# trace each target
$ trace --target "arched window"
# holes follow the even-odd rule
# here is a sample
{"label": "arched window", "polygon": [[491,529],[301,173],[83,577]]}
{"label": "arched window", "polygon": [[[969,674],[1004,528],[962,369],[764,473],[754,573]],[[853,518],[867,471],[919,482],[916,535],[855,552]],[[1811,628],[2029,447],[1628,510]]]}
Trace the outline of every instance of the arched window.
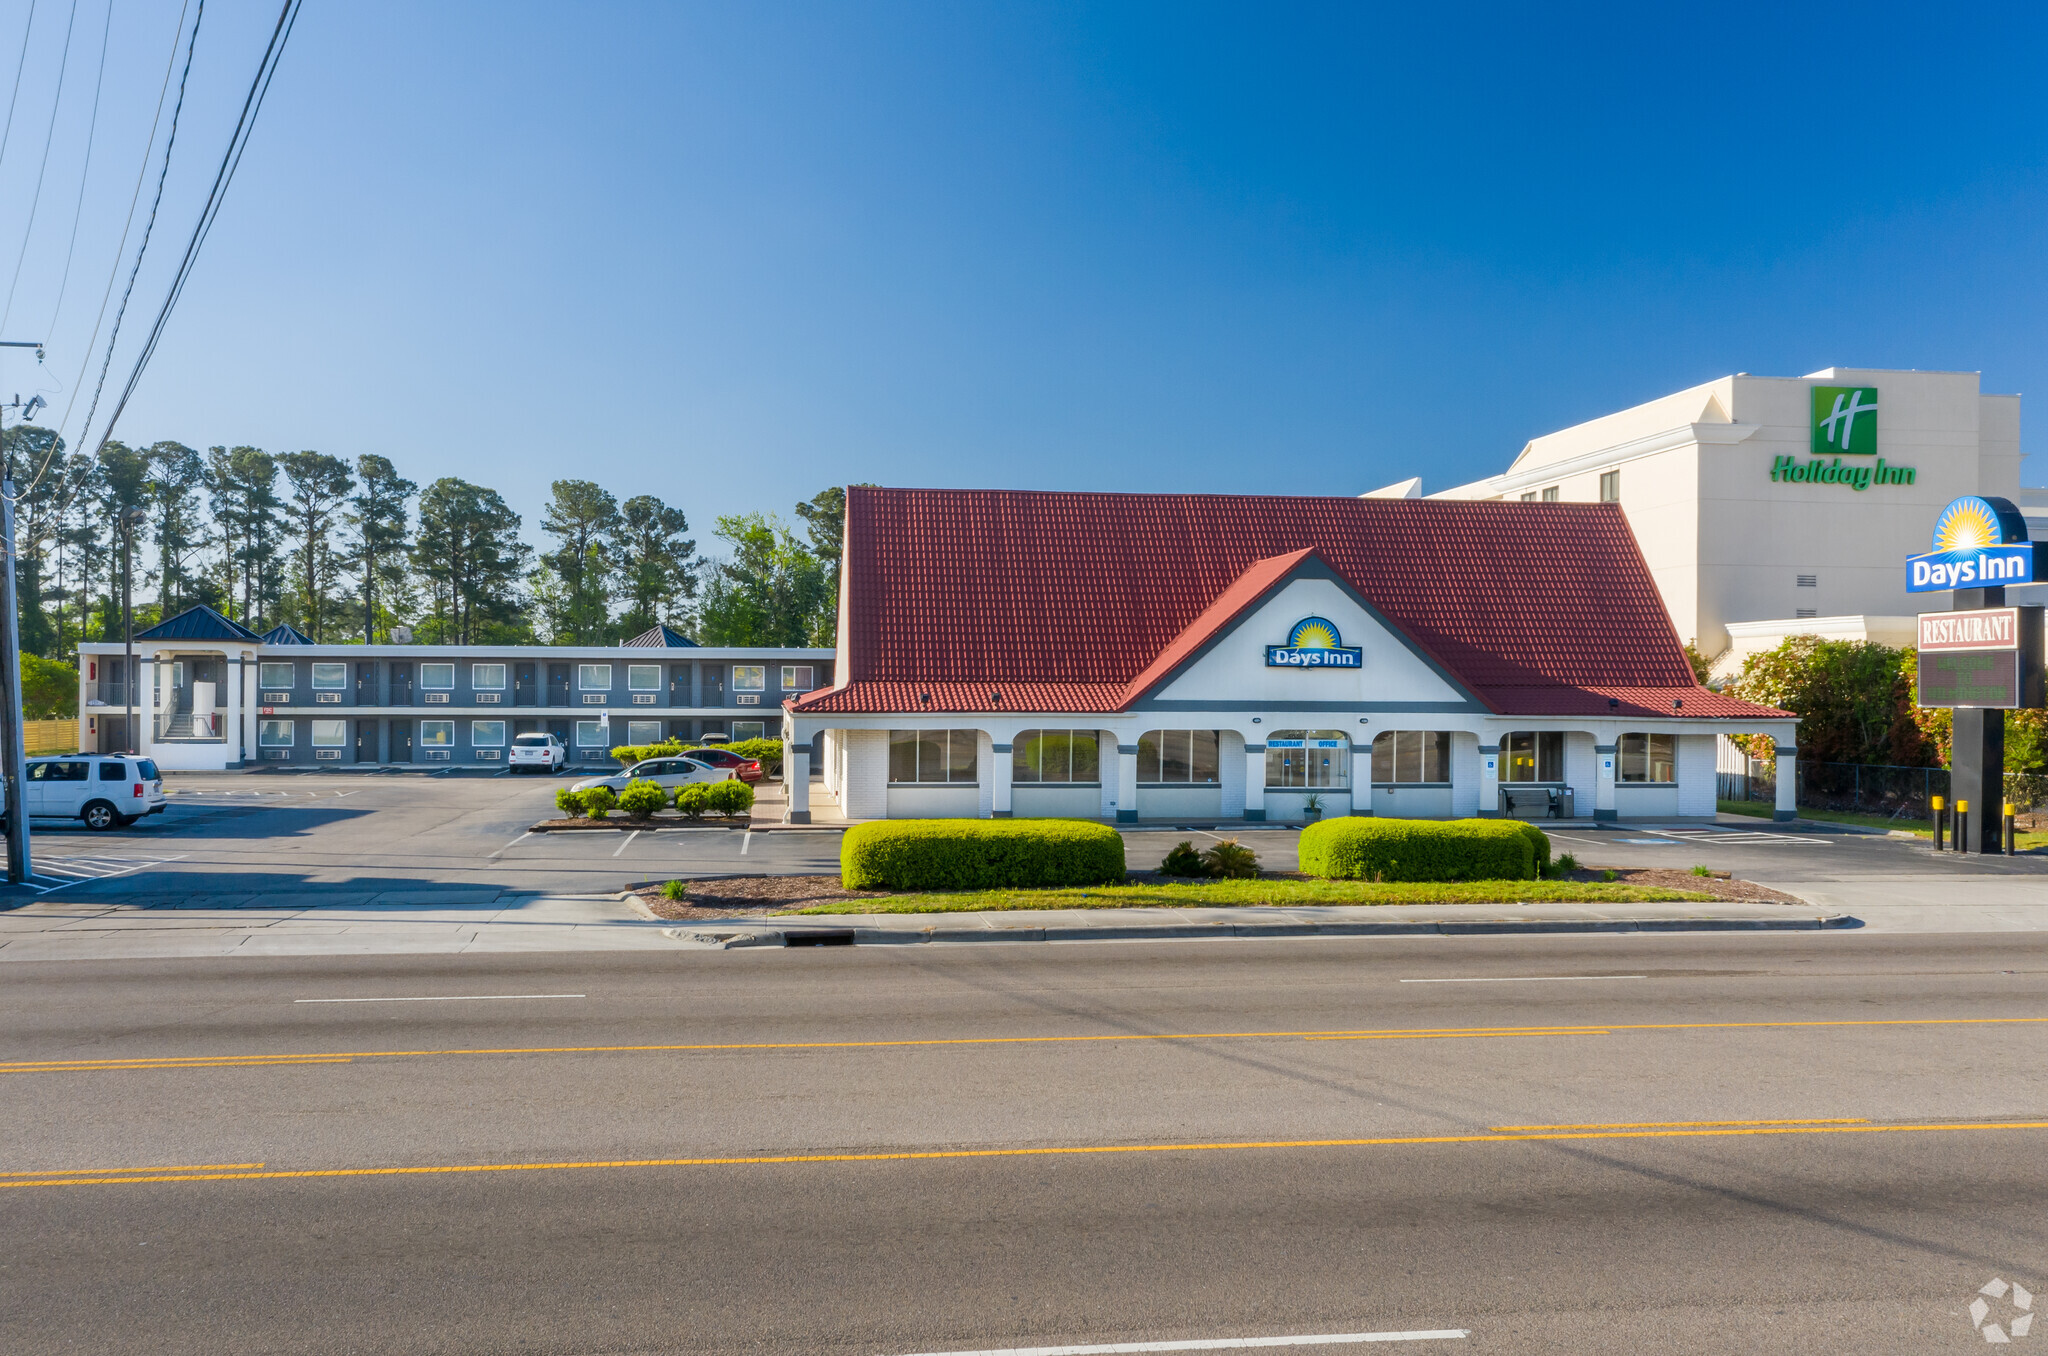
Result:
{"label": "arched window", "polygon": [[1020,732],[1013,741],[1012,779],[1016,783],[1099,784],[1099,736],[1095,730],[1035,729]]}
{"label": "arched window", "polygon": [[1675,735],[1655,733],[1622,734],[1618,743],[1618,780],[1624,783],[1650,784],[1675,782]]}
{"label": "arched window", "polygon": [[1376,784],[1448,784],[1450,780],[1450,734],[1446,731],[1385,731],[1375,736],[1372,747],[1372,781]]}
{"label": "arched window", "polygon": [[1143,733],[1138,741],[1137,776],[1139,784],[1217,784],[1220,780],[1220,737],[1216,730],[1157,730]]}
{"label": "arched window", "polygon": [[1269,789],[1341,789],[1349,786],[1350,740],[1342,730],[1279,730],[1266,740],[1266,784]]}

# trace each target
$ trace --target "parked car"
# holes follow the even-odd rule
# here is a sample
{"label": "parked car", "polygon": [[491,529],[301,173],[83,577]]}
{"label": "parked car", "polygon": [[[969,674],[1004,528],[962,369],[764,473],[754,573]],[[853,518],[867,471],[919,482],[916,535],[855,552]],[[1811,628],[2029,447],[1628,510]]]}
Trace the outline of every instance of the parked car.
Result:
{"label": "parked car", "polygon": [[[82,754],[29,760],[24,794],[31,819],[46,818],[80,819],[95,832],[129,826],[146,816],[163,813],[167,807],[161,774],[153,760],[133,756]],[[9,808],[0,803],[0,821]]]}
{"label": "parked car", "polygon": [[515,736],[509,753],[508,768],[513,771],[532,769],[547,774],[558,770],[565,766],[567,759],[567,749],[553,733],[529,733]]}
{"label": "parked car", "polygon": [[740,780],[751,783],[760,781],[764,774],[762,763],[758,760],[744,758],[726,749],[706,747],[683,750],[683,756],[712,766],[728,769]]}
{"label": "parked car", "polygon": [[669,789],[693,782],[718,782],[735,778],[733,770],[710,766],[691,757],[662,757],[644,760],[621,772],[582,780],[573,784],[571,789],[579,792],[603,785],[619,793],[633,780],[649,780]]}

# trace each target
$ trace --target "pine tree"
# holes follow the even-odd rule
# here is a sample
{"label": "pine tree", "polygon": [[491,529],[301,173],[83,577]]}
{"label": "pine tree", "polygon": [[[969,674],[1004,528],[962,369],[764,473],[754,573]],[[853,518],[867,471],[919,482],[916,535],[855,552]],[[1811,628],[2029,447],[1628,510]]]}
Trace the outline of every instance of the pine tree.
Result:
{"label": "pine tree", "polygon": [[355,533],[345,558],[357,582],[365,644],[376,643],[379,636],[378,615],[379,599],[388,610],[403,594],[407,573],[408,502],[418,491],[415,483],[398,476],[393,463],[383,456],[369,454],[357,457],[358,493],[350,499],[345,519]]}
{"label": "pine tree", "polygon": [[309,451],[281,455],[277,460],[291,488],[286,510],[295,544],[292,557],[295,580],[293,607],[306,634],[316,640],[327,640],[333,603],[329,596],[338,567],[332,536],[333,525],[356,482],[346,463],[332,455]]}
{"label": "pine tree", "polygon": [[542,518],[542,529],[558,540],[560,546],[542,559],[561,582],[559,604],[548,618],[554,644],[590,644],[612,639],[609,606],[613,565],[602,548],[622,523],[615,498],[592,481],[558,480],[551,485],[551,498]]}

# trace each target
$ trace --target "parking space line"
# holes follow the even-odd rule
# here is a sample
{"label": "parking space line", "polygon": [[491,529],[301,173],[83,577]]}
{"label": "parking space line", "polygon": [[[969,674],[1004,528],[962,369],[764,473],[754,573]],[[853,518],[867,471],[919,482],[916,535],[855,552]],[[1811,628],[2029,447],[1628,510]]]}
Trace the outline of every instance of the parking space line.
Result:
{"label": "parking space line", "polygon": [[639,835],[641,831],[636,829],[630,832],[611,855],[615,857],[621,855],[624,851]]}
{"label": "parking space line", "polygon": [[750,829],[743,834],[742,850],[742,855],[746,855],[750,849],[752,837],[752,830]]}

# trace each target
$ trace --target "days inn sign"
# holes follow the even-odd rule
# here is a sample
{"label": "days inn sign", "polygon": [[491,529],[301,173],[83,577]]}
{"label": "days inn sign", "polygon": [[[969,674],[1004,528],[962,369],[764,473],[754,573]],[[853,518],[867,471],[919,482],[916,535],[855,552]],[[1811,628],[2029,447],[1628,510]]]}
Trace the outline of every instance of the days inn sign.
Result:
{"label": "days inn sign", "polygon": [[2048,579],[2048,558],[2037,554],[2020,511],[2009,501],[1999,497],[1965,496],[1950,502],[1937,519],[1930,553],[1907,558],[1907,590],[1914,593],[2023,584]]}
{"label": "days inn sign", "polygon": [[1265,649],[1267,666],[1303,669],[1358,669],[1362,667],[1362,649],[1343,647],[1337,627],[1325,618],[1310,615],[1293,625],[1285,645],[1268,645]]}

